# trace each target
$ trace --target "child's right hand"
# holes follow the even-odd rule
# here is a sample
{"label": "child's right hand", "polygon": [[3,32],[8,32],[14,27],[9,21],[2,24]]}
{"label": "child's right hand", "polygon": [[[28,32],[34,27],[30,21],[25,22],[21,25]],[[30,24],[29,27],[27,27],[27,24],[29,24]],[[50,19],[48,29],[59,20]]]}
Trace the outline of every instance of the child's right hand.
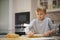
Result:
{"label": "child's right hand", "polygon": [[34,33],[30,31],[30,32],[27,33],[27,37],[31,37],[35,34]]}

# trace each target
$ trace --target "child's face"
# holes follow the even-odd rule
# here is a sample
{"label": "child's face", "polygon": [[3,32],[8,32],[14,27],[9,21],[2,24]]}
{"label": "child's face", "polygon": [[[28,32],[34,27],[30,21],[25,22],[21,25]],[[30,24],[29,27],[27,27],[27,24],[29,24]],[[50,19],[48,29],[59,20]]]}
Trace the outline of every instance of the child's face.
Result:
{"label": "child's face", "polygon": [[40,11],[36,13],[37,17],[39,20],[43,20],[45,16],[46,15],[44,11]]}

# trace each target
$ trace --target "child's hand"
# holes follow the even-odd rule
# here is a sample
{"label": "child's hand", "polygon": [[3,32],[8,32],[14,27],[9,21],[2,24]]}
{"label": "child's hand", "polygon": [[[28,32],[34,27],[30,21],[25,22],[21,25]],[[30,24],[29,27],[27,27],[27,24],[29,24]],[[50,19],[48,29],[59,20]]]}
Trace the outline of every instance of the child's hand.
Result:
{"label": "child's hand", "polygon": [[35,34],[34,33],[30,31],[30,32],[27,33],[27,37],[31,37]]}
{"label": "child's hand", "polygon": [[53,34],[54,31],[52,30],[47,32],[46,32],[42,35],[44,36],[48,36],[52,34]]}
{"label": "child's hand", "polygon": [[42,35],[44,36],[49,36],[49,33],[47,32]]}

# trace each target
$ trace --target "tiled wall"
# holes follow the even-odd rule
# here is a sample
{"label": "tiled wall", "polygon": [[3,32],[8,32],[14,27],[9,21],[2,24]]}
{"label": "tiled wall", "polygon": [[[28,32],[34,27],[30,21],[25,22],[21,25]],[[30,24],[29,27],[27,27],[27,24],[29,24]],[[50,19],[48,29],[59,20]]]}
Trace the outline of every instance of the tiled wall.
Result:
{"label": "tiled wall", "polygon": [[60,22],[60,11],[56,12],[51,12],[47,13],[47,16],[51,18],[54,22],[54,24],[59,24]]}

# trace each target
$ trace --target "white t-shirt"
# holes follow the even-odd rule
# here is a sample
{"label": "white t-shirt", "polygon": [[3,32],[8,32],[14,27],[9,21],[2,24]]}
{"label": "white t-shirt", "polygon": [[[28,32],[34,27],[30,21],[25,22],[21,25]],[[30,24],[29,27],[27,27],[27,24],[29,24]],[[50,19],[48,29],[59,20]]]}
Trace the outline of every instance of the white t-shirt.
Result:
{"label": "white t-shirt", "polygon": [[46,17],[45,16],[44,20],[41,21],[36,18],[37,19],[33,19],[29,26],[26,28],[25,27],[25,31],[27,34],[30,30],[31,31],[37,34],[42,34],[48,31],[53,29],[53,25],[51,19]]}

